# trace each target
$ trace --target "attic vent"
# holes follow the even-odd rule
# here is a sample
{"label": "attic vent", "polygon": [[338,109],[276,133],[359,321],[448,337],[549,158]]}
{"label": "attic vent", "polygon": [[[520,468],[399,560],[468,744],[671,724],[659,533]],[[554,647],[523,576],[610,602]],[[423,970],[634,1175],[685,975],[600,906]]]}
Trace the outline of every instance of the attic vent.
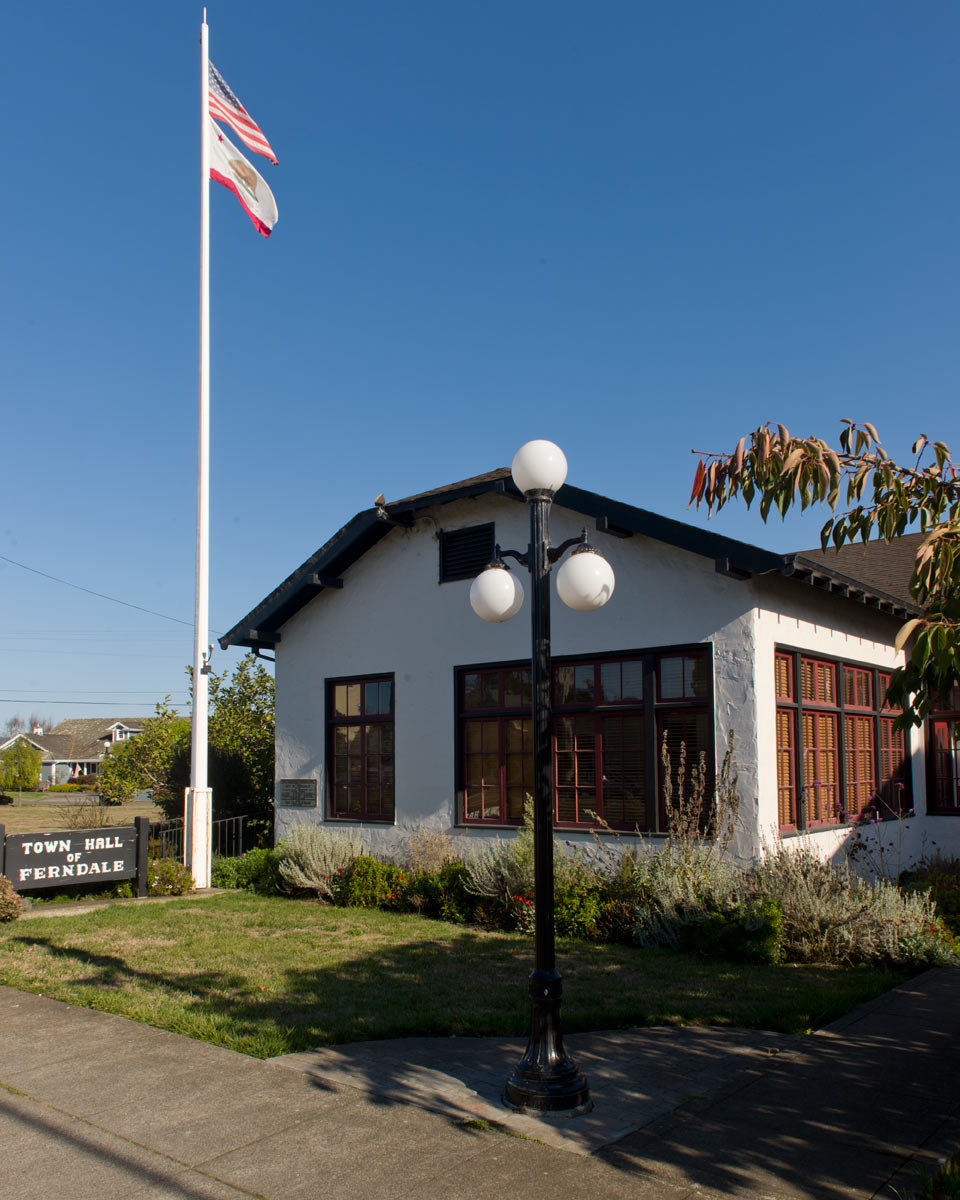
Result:
{"label": "attic vent", "polygon": [[495,554],[495,526],[493,522],[440,533],[440,583],[474,578],[489,565]]}

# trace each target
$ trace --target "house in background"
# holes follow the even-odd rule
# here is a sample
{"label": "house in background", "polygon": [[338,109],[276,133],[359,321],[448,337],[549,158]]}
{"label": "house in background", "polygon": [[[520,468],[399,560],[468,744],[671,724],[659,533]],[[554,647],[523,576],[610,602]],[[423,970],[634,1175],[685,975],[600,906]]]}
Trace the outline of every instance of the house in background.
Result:
{"label": "house in background", "polygon": [[[903,657],[893,645],[901,623],[918,612],[907,589],[916,538],[829,553],[777,554],[567,485],[554,498],[550,521],[554,546],[586,529],[617,575],[614,596],[602,610],[584,615],[555,602],[552,611],[554,806],[557,831],[569,842],[587,841],[601,821],[625,838],[662,836],[666,828],[662,751],[665,742],[675,787],[681,743],[691,764],[703,755],[712,778],[732,730],[742,801],[734,850],[746,860],[781,839],[835,856],[859,819],[874,812],[916,812],[901,825],[905,855],[918,855],[935,843],[943,852],[960,853],[960,808],[952,728],[960,718],[960,698],[923,728],[900,733],[882,699],[890,673]],[[470,582],[492,560],[495,544],[525,551],[529,534],[527,505],[506,468],[359,513],[224,637],[221,644],[273,651],[276,659],[277,838],[294,822],[360,828],[368,848],[385,850],[420,826],[440,828],[472,840],[502,836],[521,823],[524,798],[531,790],[529,598],[513,621],[491,625],[475,617],[468,600]]]}
{"label": "house in background", "polygon": [[41,752],[42,757],[41,786],[67,783],[85,775],[97,775],[108,746],[137,735],[143,731],[143,720],[138,718],[66,718],[48,732],[36,727],[30,733],[19,732],[0,744],[0,754],[19,740],[25,741]]}

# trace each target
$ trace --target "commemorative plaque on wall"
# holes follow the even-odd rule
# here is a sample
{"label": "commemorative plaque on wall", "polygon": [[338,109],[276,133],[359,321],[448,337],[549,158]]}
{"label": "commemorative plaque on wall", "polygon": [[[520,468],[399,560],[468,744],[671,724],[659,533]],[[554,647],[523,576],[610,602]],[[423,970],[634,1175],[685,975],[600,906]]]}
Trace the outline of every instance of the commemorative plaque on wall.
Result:
{"label": "commemorative plaque on wall", "polygon": [[308,808],[317,808],[318,794],[317,780],[313,777],[303,779],[279,779],[279,786],[277,803],[279,807]]}

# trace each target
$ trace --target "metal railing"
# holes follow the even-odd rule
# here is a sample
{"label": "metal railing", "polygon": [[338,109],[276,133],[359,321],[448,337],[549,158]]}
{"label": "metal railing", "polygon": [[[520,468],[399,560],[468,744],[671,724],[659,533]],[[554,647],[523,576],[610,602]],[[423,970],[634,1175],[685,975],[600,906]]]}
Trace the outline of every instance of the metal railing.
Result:
{"label": "metal railing", "polygon": [[[224,857],[233,857],[241,855],[244,851],[244,825],[247,819],[245,815],[211,822],[211,852],[213,856]],[[156,853],[160,857],[171,857],[183,862],[184,852],[184,823],[181,817],[168,822],[151,823],[150,830],[151,854]]]}

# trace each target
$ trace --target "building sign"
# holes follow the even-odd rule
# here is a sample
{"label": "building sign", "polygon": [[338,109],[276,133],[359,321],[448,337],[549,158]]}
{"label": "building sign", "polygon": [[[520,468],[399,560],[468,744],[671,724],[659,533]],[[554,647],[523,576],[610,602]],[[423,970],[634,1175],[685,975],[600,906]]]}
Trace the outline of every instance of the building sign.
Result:
{"label": "building sign", "polygon": [[316,808],[318,797],[317,780],[312,777],[302,779],[279,779],[278,803],[279,807]]}
{"label": "building sign", "polygon": [[146,829],[142,830],[136,826],[74,830],[52,833],[7,835],[3,845],[3,873],[18,891],[71,885],[79,882],[96,883],[132,878],[138,875],[138,833],[143,844],[142,856],[145,864]]}

